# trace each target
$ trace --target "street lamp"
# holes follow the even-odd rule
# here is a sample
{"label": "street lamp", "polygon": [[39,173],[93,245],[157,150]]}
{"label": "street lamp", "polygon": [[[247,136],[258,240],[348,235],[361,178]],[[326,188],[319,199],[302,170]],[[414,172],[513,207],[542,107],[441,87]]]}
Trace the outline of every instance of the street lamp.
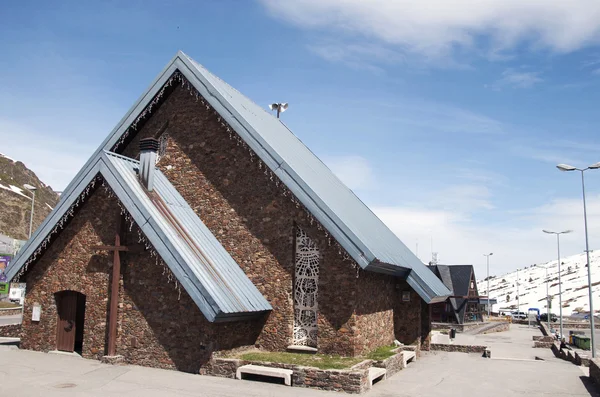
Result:
{"label": "street lamp", "polygon": [[493,253],[488,253],[490,254],[484,254],[482,255],[486,256],[487,262],[487,296],[488,316],[488,322],[491,315],[490,313],[491,311],[490,297],[489,284],[490,275],[489,274],[489,257],[493,255]]}
{"label": "street lamp", "polygon": [[584,213],[584,222],[586,246],[587,261],[588,283],[589,295],[590,313],[591,343],[592,358],[596,358],[595,351],[595,327],[592,290],[591,273],[591,269],[589,251],[588,231],[587,222],[587,215],[585,194],[584,171],[591,169],[600,169],[600,161],[584,169],[580,169],[566,164],[561,164],[557,165],[558,169],[565,172],[574,171],[581,171],[582,190]]}
{"label": "street lamp", "polygon": [[32,201],[30,217],[29,234],[29,238],[31,237],[33,224],[34,209],[35,197],[35,192],[37,189],[36,187],[28,184],[24,184],[23,186],[28,190],[32,192]]}
{"label": "street lamp", "polygon": [[572,232],[572,230],[567,230],[560,232],[556,232],[545,230],[543,230],[544,233],[551,234],[555,234],[557,238],[558,263],[558,267],[559,289],[559,312],[560,328],[560,332],[561,340],[564,336],[563,331],[562,306],[562,295],[561,272],[561,267],[560,244],[560,234],[567,234]]}
{"label": "street lamp", "polygon": [[[550,300],[549,290],[548,267],[546,266],[542,266],[545,270],[546,288],[546,292],[547,312],[547,324],[549,332],[550,332],[550,306],[551,298]],[[562,336],[562,328],[561,330],[561,338]]]}

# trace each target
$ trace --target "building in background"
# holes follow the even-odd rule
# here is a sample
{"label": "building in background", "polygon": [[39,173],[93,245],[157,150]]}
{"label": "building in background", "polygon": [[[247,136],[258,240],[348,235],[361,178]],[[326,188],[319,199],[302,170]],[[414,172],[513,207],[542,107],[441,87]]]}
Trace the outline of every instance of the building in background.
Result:
{"label": "building in background", "polygon": [[451,292],[451,296],[444,302],[438,303],[431,305],[431,318],[432,322],[441,322],[462,324],[468,322],[478,322],[483,321],[483,315],[485,311],[478,292],[474,269],[472,265],[428,265],[429,269],[438,277]]}

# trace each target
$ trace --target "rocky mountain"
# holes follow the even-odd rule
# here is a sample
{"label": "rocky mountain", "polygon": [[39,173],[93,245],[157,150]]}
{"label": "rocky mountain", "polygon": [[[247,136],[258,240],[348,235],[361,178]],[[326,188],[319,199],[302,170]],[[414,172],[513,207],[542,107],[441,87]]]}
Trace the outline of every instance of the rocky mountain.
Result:
{"label": "rocky mountain", "polygon": [[[548,293],[552,298],[550,308],[552,313],[559,315],[559,295],[558,261],[556,260],[547,263],[534,265],[500,276],[490,276],[490,297],[498,299],[498,304],[493,306],[493,311],[497,312],[503,309],[511,309],[516,310],[519,306],[521,311],[526,312],[530,308],[538,308],[542,312],[546,312],[546,286],[548,286]],[[585,253],[561,258],[561,274],[563,315],[570,315],[574,313],[589,312],[589,305],[587,265],[587,259]],[[591,251],[590,256],[594,312],[600,312],[600,251]],[[481,295],[486,295],[487,281],[478,279],[478,289]]]}
{"label": "rocky mountain", "polygon": [[25,188],[26,184],[36,187],[33,229],[36,229],[59,201],[59,195],[48,186],[38,179],[34,172],[30,170],[21,162],[0,153],[0,233],[15,239],[25,240],[28,238],[31,207],[31,192]]}

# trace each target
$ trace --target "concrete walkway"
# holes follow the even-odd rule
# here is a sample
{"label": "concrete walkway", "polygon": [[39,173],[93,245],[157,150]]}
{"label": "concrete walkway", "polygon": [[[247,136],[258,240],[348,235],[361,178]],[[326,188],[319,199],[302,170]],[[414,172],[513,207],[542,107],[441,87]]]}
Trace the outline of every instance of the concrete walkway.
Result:
{"label": "concrete walkway", "polygon": [[529,327],[526,325],[510,324],[510,331],[475,335],[457,334],[454,344],[460,344],[481,345],[491,347],[492,359],[510,359],[535,360],[536,356],[545,359],[552,359],[554,357],[550,349],[533,348],[533,341],[532,337],[536,335],[542,335],[540,329]]}
{"label": "concrete walkway", "polygon": [[[536,361],[529,359],[550,349],[532,349],[530,340],[535,331],[513,327],[510,332],[474,336],[482,342],[487,340],[492,346],[492,354],[506,359],[485,359],[476,354],[433,352],[426,354],[406,369],[386,380],[377,384],[367,397],[409,397],[478,396],[494,397],[519,396],[535,397],[572,396],[599,396],[588,382],[585,371],[567,362],[550,357],[545,361]],[[4,363],[0,370],[0,388],[4,395],[35,396],[123,396],[223,396],[228,397],[257,396],[342,396],[346,394],[261,383],[187,374],[174,371],[162,370],[132,366],[112,366],[93,361],[74,357],[19,350],[14,347],[0,346],[0,355]]]}

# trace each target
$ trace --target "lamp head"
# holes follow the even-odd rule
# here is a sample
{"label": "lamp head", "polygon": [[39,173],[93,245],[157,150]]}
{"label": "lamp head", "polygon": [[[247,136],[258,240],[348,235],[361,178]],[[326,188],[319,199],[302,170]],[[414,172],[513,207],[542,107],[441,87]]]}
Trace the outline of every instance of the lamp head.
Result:
{"label": "lamp head", "polygon": [[24,184],[23,187],[28,190],[33,191],[37,190],[38,189],[34,186],[28,184]]}
{"label": "lamp head", "polygon": [[599,169],[600,167],[600,162],[598,162],[589,166],[587,167],[590,169]]}
{"label": "lamp head", "polygon": [[573,171],[577,170],[577,168],[573,166],[565,164],[559,164],[556,166],[559,170],[564,171]]}

